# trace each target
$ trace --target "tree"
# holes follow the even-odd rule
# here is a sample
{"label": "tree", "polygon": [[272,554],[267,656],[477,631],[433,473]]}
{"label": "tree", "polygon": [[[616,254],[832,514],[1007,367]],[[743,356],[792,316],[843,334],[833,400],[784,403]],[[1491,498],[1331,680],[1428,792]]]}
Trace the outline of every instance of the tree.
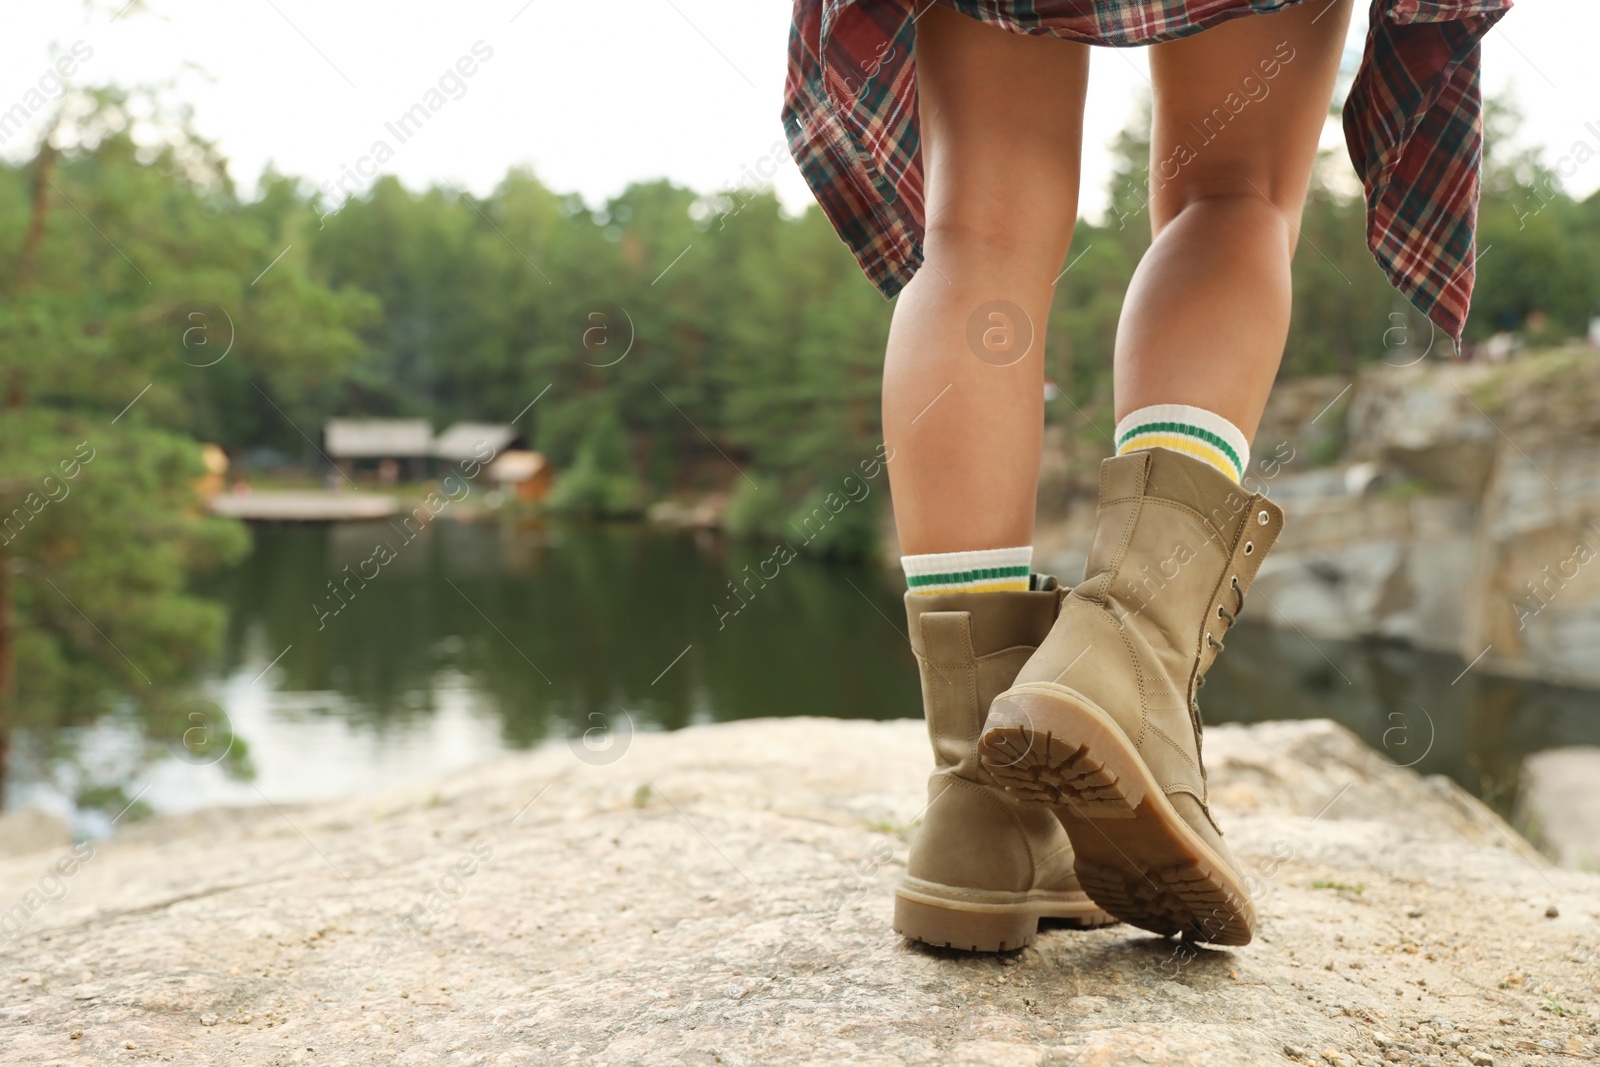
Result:
{"label": "tree", "polygon": [[118,707],[142,719],[157,744],[183,733],[184,682],[212,648],[221,624],[216,608],[185,591],[190,573],[238,557],[247,543],[241,525],[207,516],[194,493],[202,462],[193,432],[249,433],[230,420],[256,395],[307,396],[360,348],[350,328],[372,312],[374,302],[361,292],[334,292],[308,274],[306,260],[286,254],[311,216],[280,181],[253,205],[240,204],[214,147],[192,132],[186,112],[168,110],[154,93],[106,89],[69,93],[30,165],[0,170],[0,346],[8,353],[0,382],[0,749],[16,727],[87,722]]}

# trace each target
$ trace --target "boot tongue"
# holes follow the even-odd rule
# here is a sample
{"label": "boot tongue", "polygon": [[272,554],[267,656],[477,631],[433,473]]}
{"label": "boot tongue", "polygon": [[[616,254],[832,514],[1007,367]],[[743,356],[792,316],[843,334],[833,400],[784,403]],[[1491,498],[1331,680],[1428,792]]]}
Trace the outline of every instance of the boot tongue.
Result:
{"label": "boot tongue", "polygon": [[1152,451],[1152,461],[1147,483],[1146,495],[1188,508],[1206,517],[1202,527],[1229,558],[1232,574],[1239,582],[1241,597],[1248,589],[1262,560],[1283,528],[1283,511],[1264,496],[1250,492],[1204,462],[1158,448]]}
{"label": "boot tongue", "polygon": [[1084,581],[1069,595],[1102,604],[1120,618],[1139,614],[1192,656],[1196,650],[1190,642],[1202,642],[1213,606],[1209,599],[1220,584],[1236,576],[1243,594],[1282,526],[1282,511],[1263,497],[1251,493],[1203,461],[1167,449],[1153,448],[1102,461],[1096,532],[1088,554]]}

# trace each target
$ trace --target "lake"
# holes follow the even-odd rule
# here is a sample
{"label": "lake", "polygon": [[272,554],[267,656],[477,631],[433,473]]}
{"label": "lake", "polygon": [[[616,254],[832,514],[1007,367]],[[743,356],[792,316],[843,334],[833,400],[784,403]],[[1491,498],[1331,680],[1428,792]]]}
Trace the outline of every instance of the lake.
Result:
{"label": "lake", "polygon": [[[253,527],[254,552],[202,588],[227,606],[230,621],[218,657],[200,683],[193,714],[201,744],[170,757],[130,763],[136,725],[111,719],[81,733],[69,747],[158,812],[211,804],[301,801],[415,782],[516,749],[566,737],[592,763],[609,760],[630,733],[742,718],[807,715],[880,719],[921,716],[916,669],[904,636],[901,578],[889,569],[793,559],[770,580],[730,587],[774,555],[771,546],[630,525],[569,526],[494,517],[474,522],[439,521],[407,544],[386,523]],[[1312,640],[1296,632],[1240,624],[1201,695],[1207,723],[1326,717],[1343,723],[1396,763],[1447,775],[1506,812],[1521,762],[1528,753],[1553,745],[1600,743],[1593,693],[1487,676],[1457,659],[1391,645]],[[64,805],[38,767],[16,759],[11,802]],[[247,749],[254,779],[230,777],[203,741],[231,730]],[[109,832],[106,816],[79,812],[79,832]]]}

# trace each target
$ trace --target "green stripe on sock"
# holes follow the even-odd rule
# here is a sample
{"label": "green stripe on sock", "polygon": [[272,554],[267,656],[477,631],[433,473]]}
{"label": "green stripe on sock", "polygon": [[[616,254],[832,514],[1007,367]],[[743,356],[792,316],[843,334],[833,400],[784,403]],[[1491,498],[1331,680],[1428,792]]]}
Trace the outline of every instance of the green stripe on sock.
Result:
{"label": "green stripe on sock", "polygon": [[953,585],[977,581],[1007,578],[1026,578],[1030,573],[1030,565],[1018,565],[929,575],[907,576],[908,587],[914,588],[931,585]]}
{"label": "green stripe on sock", "polygon": [[1191,424],[1175,422],[1157,422],[1143,424],[1129,430],[1116,443],[1119,450],[1128,440],[1145,433],[1172,433],[1190,436],[1212,445],[1228,457],[1235,467],[1242,471],[1243,464],[1238,454],[1229,443],[1216,434]]}

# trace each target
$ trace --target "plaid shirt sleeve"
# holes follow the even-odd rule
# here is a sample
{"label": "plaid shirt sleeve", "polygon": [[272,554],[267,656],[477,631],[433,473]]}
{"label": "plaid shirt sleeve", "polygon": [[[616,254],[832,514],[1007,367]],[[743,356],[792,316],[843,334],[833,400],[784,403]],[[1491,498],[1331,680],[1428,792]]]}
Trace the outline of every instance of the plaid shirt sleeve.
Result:
{"label": "plaid shirt sleeve", "polygon": [[[1366,190],[1368,245],[1393,285],[1459,344],[1474,282],[1474,242],[1482,145],[1477,49],[1483,36],[1511,6],[1510,0],[1373,0],[1364,56],[1343,111],[1348,151]],[[915,29],[913,0],[796,0],[782,116],[790,150],[823,210],[870,280],[889,298],[909,280],[922,261],[923,182],[912,49]],[[1177,39],[1235,17],[1281,10],[1300,0],[941,0],[960,12],[1015,32],[1050,35],[1096,45],[1127,46]]]}
{"label": "plaid shirt sleeve", "polygon": [[1509,1],[1375,0],[1363,58],[1343,111],[1347,148],[1367,193],[1367,244],[1392,283],[1459,346],[1475,279],[1475,233],[1483,149],[1478,47],[1483,36],[1510,8]]}

